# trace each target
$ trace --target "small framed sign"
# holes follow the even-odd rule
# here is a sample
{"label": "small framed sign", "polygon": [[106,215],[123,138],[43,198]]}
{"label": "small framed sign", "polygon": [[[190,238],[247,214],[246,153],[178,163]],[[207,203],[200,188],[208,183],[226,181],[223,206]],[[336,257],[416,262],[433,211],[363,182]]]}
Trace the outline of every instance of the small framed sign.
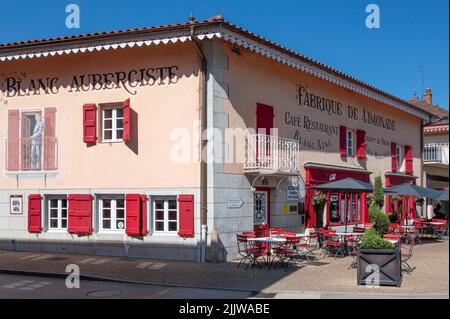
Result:
{"label": "small framed sign", "polygon": [[229,197],[227,201],[227,208],[232,209],[236,209],[242,207],[243,203],[242,199],[239,197]]}
{"label": "small framed sign", "polygon": [[19,215],[23,214],[23,199],[22,195],[11,195],[10,198],[10,214],[13,215]]}

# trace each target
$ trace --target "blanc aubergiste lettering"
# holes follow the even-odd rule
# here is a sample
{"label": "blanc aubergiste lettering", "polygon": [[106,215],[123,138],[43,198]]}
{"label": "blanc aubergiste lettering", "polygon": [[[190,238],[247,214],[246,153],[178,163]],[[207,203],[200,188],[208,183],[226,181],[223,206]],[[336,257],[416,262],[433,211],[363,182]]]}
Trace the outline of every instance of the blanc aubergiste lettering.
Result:
{"label": "blanc aubergiste lettering", "polygon": [[[116,89],[123,88],[129,93],[133,95],[137,93],[135,88],[140,87],[158,85],[168,85],[177,83],[179,79],[178,70],[179,66],[168,66],[162,67],[134,69],[126,72],[122,71],[102,73],[94,73],[78,75],[73,75],[68,82],[69,92],[73,92]],[[58,77],[51,77],[27,80],[14,77],[6,77],[6,97],[14,97],[47,94],[58,94],[59,88],[65,86]]]}
{"label": "blanc aubergiste lettering", "polygon": [[[342,117],[345,113],[350,120],[361,120],[366,124],[384,128],[390,130],[395,131],[395,120],[386,117],[375,113],[363,107],[361,114],[358,108],[348,105],[346,107],[340,102],[334,100],[310,93],[303,85],[297,85],[298,102],[300,106],[317,110],[331,117]],[[309,128],[309,130],[322,131],[328,135],[332,134],[336,134],[336,128],[327,124],[310,120],[306,115],[303,119],[303,125],[301,124],[302,120],[300,117],[294,117],[286,113],[285,116],[285,120],[286,124],[296,126],[304,126],[304,128]]]}

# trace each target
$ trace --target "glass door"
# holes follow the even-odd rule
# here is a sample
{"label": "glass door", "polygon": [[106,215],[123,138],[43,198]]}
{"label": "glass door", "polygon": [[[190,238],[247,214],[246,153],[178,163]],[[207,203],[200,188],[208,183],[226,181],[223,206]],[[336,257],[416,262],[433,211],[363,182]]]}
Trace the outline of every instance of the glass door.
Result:
{"label": "glass door", "polygon": [[268,225],[268,191],[255,191],[254,194],[254,226]]}

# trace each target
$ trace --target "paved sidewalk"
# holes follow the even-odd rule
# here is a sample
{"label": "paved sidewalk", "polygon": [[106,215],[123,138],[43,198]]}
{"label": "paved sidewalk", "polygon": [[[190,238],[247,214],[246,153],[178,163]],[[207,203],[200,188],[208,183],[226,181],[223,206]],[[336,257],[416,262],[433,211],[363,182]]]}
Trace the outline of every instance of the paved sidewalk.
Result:
{"label": "paved sidewalk", "polygon": [[356,285],[356,269],[347,269],[351,261],[350,257],[344,258],[323,258],[311,263],[302,263],[298,268],[280,269],[238,269],[235,263],[224,263],[216,264],[128,258],[34,252],[22,252],[0,251],[0,273],[25,273],[66,275],[66,266],[70,264],[80,265],[81,275],[87,278],[114,280],[135,283],[140,283],[170,286],[242,290],[258,292],[264,297],[276,294],[277,298],[303,297],[320,298],[339,298],[339,296],[355,297],[354,293],[386,296],[395,295],[399,297],[448,296],[449,292],[449,241],[432,241],[417,246],[410,263],[417,268],[413,273],[404,275],[401,288],[391,287],[381,287],[373,288]]}

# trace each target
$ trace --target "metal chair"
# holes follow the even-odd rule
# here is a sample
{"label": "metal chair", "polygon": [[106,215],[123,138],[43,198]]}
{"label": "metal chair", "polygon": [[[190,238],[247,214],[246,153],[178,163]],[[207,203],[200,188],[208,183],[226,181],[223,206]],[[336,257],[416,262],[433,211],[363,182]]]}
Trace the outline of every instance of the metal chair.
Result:
{"label": "metal chair", "polygon": [[298,247],[300,238],[296,236],[287,236],[285,242],[273,248],[274,258],[278,256],[278,258],[286,269],[290,264],[295,265],[298,254]]}
{"label": "metal chair", "polygon": [[407,242],[404,243],[400,243],[401,255],[401,263],[402,271],[408,273],[406,274],[410,274],[415,268],[410,266],[409,261],[413,255],[413,252],[415,244],[415,235],[412,235]]}
{"label": "metal chair", "polygon": [[260,247],[254,245],[252,241],[247,241],[250,237],[245,235],[241,235],[237,234],[238,252],[241,257],[241,259],[237,267],[239,268],[241,264],[247,263],[246,268],[246,271],[251,264],[252,267],[258,264],[259,267],[262,267],[258,261],[259,258],[263,256],[263,249]]}

